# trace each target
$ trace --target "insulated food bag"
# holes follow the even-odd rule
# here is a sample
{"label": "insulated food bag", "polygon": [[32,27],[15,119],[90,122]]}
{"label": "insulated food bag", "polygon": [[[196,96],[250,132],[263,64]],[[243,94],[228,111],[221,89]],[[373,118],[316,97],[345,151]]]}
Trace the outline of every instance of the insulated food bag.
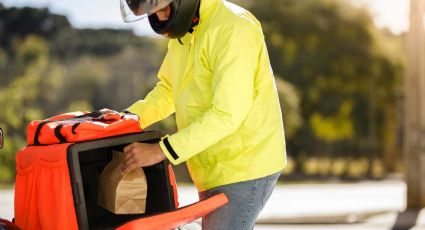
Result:
{"label": "insulated food bag", "polygon": [[[83,229],[118,229],[122,230],[135,229],[172,229],[201,217],[226,204],[228,199],[223,193],[205,200],[183,207],[179,207],[176,183],[171,166],[166,160],[154,165],[142,168],[146,176],[147,186],[146,209],[144,214],[129,214],[121,215],[115,214],[98,205],[99,183],[101,173],[107,164],[112,160],[114,151],[122,151],[125,146],[133,142],[156,143],[163,137],[161,133],[153,131],[149,132],[141,131],[137,116],[135,122],[131,121],[121,129],[116,129],[111,133],[107,125],[112,125],[122,119],[134,119],[120,116],[106,118],[103,114],[91,114],[85,113],[69,115],[64,117],[51,119],[39,128],[43,121],[31,122],[28,134],[29,145],[16,154],[17,171],[15,193],[15,224],[22,229],[60,229],[64,230]],[[104,133],[97,128],[93,128],[95,135],[90,134],[91,125],[83,125],[87,122],[98,122],[107,124]],[[36,136],[40,136],[38,142],[34,140]],[[68,118],[77,118],[77,122]]]}

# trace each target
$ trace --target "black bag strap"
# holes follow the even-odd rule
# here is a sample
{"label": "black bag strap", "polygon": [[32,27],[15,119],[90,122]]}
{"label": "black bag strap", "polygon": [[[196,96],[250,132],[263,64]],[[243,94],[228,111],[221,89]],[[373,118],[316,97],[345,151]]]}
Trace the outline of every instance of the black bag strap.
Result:
{"label": "black bag strap", "polygon": [[76,128],[82,123],[78,122],[76,123],[72,126],[72,132],[73,134],[77,134],[75,130],[76,130]]}
{"label": "black bag strap", "polygon": [[46,120],[39,123],[37,127],[33,138],[34,138],[34,145],[40,145],[39,138],[38,138],[42,127],[46,124],[52,122],[54,122],[54,120]]}
{"label": "black bag strap", "polygon": [[60,143],[64,143],[66,142],[66,138],[60,133],[60,131],[63,126],[63,124],[59,124],[56,128],[55,126],[54,133],[56,137],[60,142]]}
{"label": "black bag strap", "polygon": [[[103,113],[99,111],[96,111],[73,117],[63,119],[55,120],[45,120],[39,123],[37,127],[33,139],[34,137],[34,145],[40,145],[39,138],[40,133],[43,126],[49,123],[54,122],[66,121],[84,118],[101,119],[103,115]],[[55,128],[54,133],[58,140],[62,143],[66,142],[66,138],[60,133],[60,129],[64,126],[61,124]],[[77,122],[79,123],[74,124],[72,128],[72,132],[75,134],[75,130],[78,126],[81,123]]]}
{"label": "black bag strap", "polygon": [[93,111],[95,112],[92,112],[78,116],[73,117],[65,119],[62,120],[71,120],[81,118],[88,118],[101,119],[104,114],[102,112],[98,111]]}

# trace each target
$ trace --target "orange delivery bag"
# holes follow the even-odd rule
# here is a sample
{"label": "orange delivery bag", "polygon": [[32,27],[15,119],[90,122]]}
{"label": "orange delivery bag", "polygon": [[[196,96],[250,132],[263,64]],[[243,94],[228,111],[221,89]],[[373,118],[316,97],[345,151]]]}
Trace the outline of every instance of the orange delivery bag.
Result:
{"label": "orange delivery bag", "polygon": [[[121,115],[113,117],[100,113],[71,113],[40,121],[31,122],[28,128],[28,146],[19,151],[16,156],[16,166],[17,172],[15,190],[15,224],[21,229],[53,229],[73,230],[78,229],[118,229],[122,230],[137,229],[173,229],[204,216],[229,202],[224,194],[219,194],[206,200],[180,208],[178,202],[176,181],[170,164],[166,161],[147,167],[143,167],[146,176],[147,186],[146,211],[142,214],[121,215],[112,213],[98,205],[98,191],[100,174],[108,163],[112,160],[114,151],[122,151],[125,146],[134,142],[157,143],[163,135],[159,132],[153,131],[141,131],[137,116],[130,114],[126,117]],[[121,128],[107,128],[122,122]]]}

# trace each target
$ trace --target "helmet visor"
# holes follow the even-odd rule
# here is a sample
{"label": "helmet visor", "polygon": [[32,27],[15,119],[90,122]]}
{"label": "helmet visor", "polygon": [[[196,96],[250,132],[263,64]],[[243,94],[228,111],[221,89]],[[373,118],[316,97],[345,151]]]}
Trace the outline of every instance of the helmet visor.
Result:
{"label": "helmet visor", "polygon": [[120,8],[122,17],[124,22],[133,22],[147,17],[148,16],[169,5],[172,0],[120,0]]}

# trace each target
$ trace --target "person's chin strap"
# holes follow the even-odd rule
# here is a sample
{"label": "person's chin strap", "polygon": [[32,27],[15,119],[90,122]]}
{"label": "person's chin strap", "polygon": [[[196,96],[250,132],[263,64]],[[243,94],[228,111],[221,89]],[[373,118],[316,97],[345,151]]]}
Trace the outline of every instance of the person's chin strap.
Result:
{"label": "person's chin strap", "polygon": [[195,16],[192,20],[192,22],[191,26],[188,31],[190,33],[192,33],[194,31],[194,27],[195,27],[199,24],[200,16],[199,10],[200,6],[200,4],[198,4],[197,10]]}

